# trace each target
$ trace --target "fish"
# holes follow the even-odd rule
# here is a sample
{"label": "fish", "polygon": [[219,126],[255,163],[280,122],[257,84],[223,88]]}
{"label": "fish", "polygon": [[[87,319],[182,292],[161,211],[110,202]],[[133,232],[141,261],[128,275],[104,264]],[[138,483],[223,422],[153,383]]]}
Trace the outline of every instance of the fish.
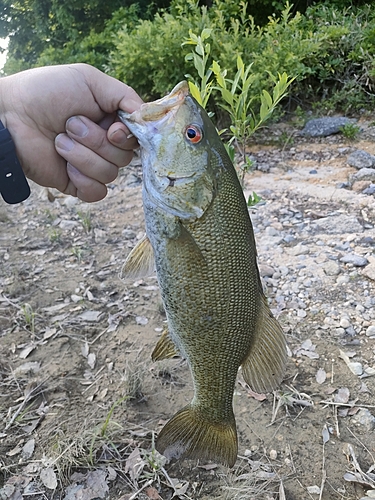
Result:
{"label": "fish", "polygon": [[156,441],[156,449],[169,460],[186,458],[216,461],[231,468],[236,463],[238,451],[238,440],[233,405],[233,396],[239,367],[247,384],[258,393],[269,392],[277,388],[284,376],[286,360],[286,342],[282,328],[272,314],[264,294],[257,263],[256,243],[247,205],[236,171],[216,130],[207,113],[190,94],[187,82],[180,82],[166,97],[145,104],[131,114],[118,110],[119,118],[139,141],[143,174],[142,194],[146,234],[128,255],[122,270],[122,277],[126,279],[141,278],[156,272],[168,323],[152,353],[153,361],[179,356],[186,359],[192,375],[194,390],[192,401],[173,416],[160,431]]}

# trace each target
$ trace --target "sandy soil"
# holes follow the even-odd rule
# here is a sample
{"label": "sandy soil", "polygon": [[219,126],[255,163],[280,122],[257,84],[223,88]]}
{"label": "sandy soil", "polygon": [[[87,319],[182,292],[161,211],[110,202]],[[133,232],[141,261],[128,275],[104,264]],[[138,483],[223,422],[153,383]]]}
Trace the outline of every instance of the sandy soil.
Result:
{"label": "sandy soil", "polygon": [[[125,257],[143,234],[143,215],[141,199],[141,169],[138,161],[123,171],[104,201],[90,205],[32,185],[32,197],[20,206],[0,206],[0,500],[37,499],[87,500],[96,498],[131,499],[307,499],[359,499],[375,487],[375,433],[371,418],[375,413],[375,377],[361,378],[350,370],[354,361],[363,367],[375,367],[375,339],[365,333],[375,322],[372,308],[356,307],[374,296],[375,282],[350,264],[341,264],[340,276],[348,276],[349,284],[323,271],[322,252],[333,248],[330,240],[349,241],[354,251],[370,258],[374,248],[375,203],[373,197],[336,187],[355,171],[346,164],[347,153],[354,149],[365,149],[375,155],[374,127],[367,125],[356,143],[346,143],[342,137],[312,140],[295,137],[285,148],[276,134],[273,145],[253,145],[252,152],[272,167],[269,173],[255,172],[246,176],[245,196],[254,190],[262,195],[264,202],[252,212],[261,266],[273,267],[274,275],[266,285],[271,304],[285,331],[290,351],[285,380],[279,391],[262,397],[251,392],[239,376],[234,402],[239,435],[239,459],[231,471],[217,464],[188,461],[167,464],[153,448],[154,437],[165,421],[190,400],[192,392],[191,376],[184,360],[174,359],[153,364],[149,358],[165,322],[155,276],[126,285],[118,278]],[[309,224],[334,212],[356,217],[362,229],[359,233],[297,237],[292,242],[275,241],[271,229],[281,232],[296,222],[285,210]],[[300,280],[305,308],[276,302],[277,290],[293,285],[293,277],[300,276],[301,262],[317,279],[308,290],[308,274]],[[355,333],[349,338],[342,322],[346,313]],[[299,243],[310,249],[304,254],[294,250]],[[350,355],[346,362],[340,355],[340,350]],[[306,255],[305,265],[299,255]]]}

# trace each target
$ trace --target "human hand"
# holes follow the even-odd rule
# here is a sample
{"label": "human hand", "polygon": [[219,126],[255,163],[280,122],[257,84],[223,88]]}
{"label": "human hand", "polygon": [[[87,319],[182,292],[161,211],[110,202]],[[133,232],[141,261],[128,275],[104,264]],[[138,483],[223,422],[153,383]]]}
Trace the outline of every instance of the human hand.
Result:
{"label": "human hand", "polygon": [[113,181],[117,176],[119,167],[128,165],[138,144],[133,136],[129,138],[129,130],[117,118],[116,109],[132,112],[141,106],[142,100],[132,88],[86,64],[72,64],[31,69],[0,80],[0,119],[9,131],[15,144],[18,158],[26,175],[40,185],[56,188],[66,194],[70,194],[88,202],[97,201],[105,197],[107,190],[106,184]]}

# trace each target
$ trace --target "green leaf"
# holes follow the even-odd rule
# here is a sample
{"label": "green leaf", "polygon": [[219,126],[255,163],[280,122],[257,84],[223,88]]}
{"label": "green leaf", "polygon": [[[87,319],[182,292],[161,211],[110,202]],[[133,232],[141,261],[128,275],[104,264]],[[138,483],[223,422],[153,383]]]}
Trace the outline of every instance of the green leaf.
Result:
{"label": "green leaf", "polygon": [[196,100],[201,106],[202,104],[202,100],[200,92],[197,86],[197,85],[192,82],[189,81],[188,83],[189,87],[189,90],[191,94]]}
{"label": "green leaf", "polygon": [[213,30],[209,28],[204,28],[201,33],[201,35],[202,41],[203,41],[210,37]]}

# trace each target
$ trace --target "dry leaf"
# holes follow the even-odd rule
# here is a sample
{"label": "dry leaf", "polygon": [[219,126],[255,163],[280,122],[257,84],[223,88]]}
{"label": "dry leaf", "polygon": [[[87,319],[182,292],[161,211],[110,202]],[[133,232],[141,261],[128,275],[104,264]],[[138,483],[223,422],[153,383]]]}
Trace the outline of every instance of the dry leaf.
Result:
{"label": "dry leaf", "polygon": [[356,375],[361,375],[363,372],[362,364],[358,362],[354,362],[350,361],[349,356],[344,351],[340,350],[339,352],[340,354],[339,355],[344,361],[347,365],[351,372]]}
{"label": "dry leaf", "polygon": [[87,341],[86,341],[82,347],[81,348],[81,354],[86,358],[88,357],[89,351],[89,345]]}
{"label": "dry leaf", "polygon": [[319,368],[316,374],[316,382],[319,384],[321,384],[325,382],[327,375],[324,369],[320,368]]}
{"label": "dry leaf", "polygon": [[344,404],[348,403],[350,395],[350,392],[348,388],[340,388],[337,393],[334,397],[334,402],[337,403],[342,403]]}
{"label": "dry leaf", "polygon": [[36,344],[32,343],[34,344],[29,344],[20,352],[19,357],[22,359],[28,358],[26,357],[36,348]]}
{"label": "dry leaf", "polygon": [[135,448],[129,456],[126,461],[125,466],[125,473],[129,473],[132,480],[133,481],[137,480],[143,469],[146,463],[141,457],[139,448]]}
{"label": "dry leaf", "polygon": [[59,311],[69,305],[68,303],[63,303],[53,306],[42,308],[42,311],[46,312],[48,314],[52,314]]}
{"label": "dry leaf", "polygon": [[53,328],[47,327],[44,333],[43,338],[45,340],[49,339],[51,337],[56,333],[57,329],[55,328]]}
{"label": "dry leaf", "polygon": [[96,355],[94,353],[90,353],[87,358],[88,365],[89,365],[91,369],[94,369],[96,361]]}
{"label": "dry leaf", "polygon": [[40,362],[26,362],[16,368],[12,373],[16,376],[22,373],[30,372],[33,373],[37,373],[40,369]]}
{"label": "dry leaf", "polygon": [[40,479],[45,487],[52,490],[56,489],[57,485],[57,478],[55,473],[52,467],[48,467],[44,469],[43,468],[40,474]]}
{"label": "dry leaf", "polygon": [[328,442],[330,438],[329,432],[327,426],[328,425],[324,425],[322,433],[323,441],[324,444]]}
{"label": "dry leaf", "polygon": [[33,438],[28,441],[27,441],[23,447],[22,452],[22,457],[24,460],[28,460],[32,455],[34,451],[35,447],[35,438],[34,440]]}
{"label": "dry leaf", "polygon": [[99,311],[92,310],[88,310],[78,316],[77,319],[84,321],[94,322],[98,321],[102,313]]}
{"label": "dry leaf", "polygon": [[157,500],[161,499],[160,495],[154,487],[148,487],[150,488],[146,488],[145,493],[149,499],[150,498],[152,500]]}
{"label": "dry leaf", "polygon": [[320,495],[321,491],[320,487],[316,485],[312,486],[308,486],[307,489],[308,493],[313,494]]}
{"label": "dry leaf", "polygon": [[6,453],[7,456],[14,456],[18,454],[22,451],[22,447],[23,441],[22,439],[13,449]]}

